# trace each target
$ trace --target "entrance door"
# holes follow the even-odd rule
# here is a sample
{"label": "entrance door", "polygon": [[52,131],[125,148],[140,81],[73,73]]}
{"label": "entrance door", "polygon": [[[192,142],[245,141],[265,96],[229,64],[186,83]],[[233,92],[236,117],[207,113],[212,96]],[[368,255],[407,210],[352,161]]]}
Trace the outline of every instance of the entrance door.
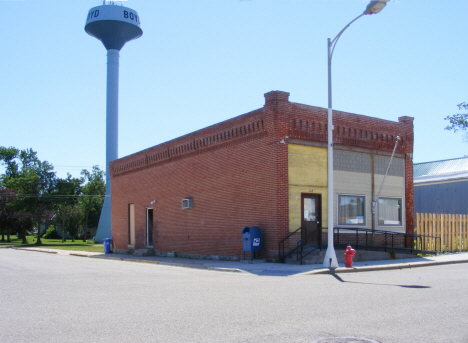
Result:
{"label": "entrance door", "polygon": [[305,228],[302,232],[302,240],[307,244],[311,246],[316,246],[318,247],[321,243],[321,194],[301,194],[301,205],[302,215],[301,226]]}
{"label": "entrance door", "polygon": [[153,246],[153,208],[147,208],[147,246]]}
{"label": "entrance door", "polygon": [[129,238],[128,242],[129,246],[130,246],[134,247],[135,243],[135,215],[134,204],[129,204],[128,207],[128,215],[129,223],[128,234]]}

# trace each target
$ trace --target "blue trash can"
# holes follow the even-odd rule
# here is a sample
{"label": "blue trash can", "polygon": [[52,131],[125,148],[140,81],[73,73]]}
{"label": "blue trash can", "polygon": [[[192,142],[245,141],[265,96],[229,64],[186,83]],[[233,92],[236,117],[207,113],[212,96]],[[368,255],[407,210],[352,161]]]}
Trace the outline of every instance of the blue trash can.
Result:
{"label": "blue trash can", "polygon": [[104,238],[106,239],[103,239],[104,250],[105,254],[109,254],[111,253],[111,249],[112,239],[108,238]]}

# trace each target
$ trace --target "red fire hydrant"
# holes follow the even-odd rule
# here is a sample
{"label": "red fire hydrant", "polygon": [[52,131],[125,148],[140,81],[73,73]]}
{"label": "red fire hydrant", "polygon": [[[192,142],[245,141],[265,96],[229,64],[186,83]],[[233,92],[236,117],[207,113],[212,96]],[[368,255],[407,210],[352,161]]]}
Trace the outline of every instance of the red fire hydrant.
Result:
{"label": "red fire hydrant", "polygon": [[345,266],[349,268],[351,268],[353,264],[353,260],[352,260],[356,252],[350,245],[348,245],[344,254],[345,258]]}

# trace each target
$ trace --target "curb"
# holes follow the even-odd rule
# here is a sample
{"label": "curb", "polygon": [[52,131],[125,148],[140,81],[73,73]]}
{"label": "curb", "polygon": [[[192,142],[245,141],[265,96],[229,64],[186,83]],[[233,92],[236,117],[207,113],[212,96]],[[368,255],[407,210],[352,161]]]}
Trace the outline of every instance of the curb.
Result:
{"label": "curb", "polygon": [[68,250],[63,250],[57,249],[59,250],[55,251],[53,249],[45,250],[47,249],[37,248],[22,248],[10,247],[15,250],[31,251],[45,253],[54,254],[58,254],[74,256],[85,257],[92,257],[92,255],[87,255],[89,254],[77,252],[72,250],[68,253],[67,254]]}
{"label": "curb", "polygon": [[[66,255],[72,256],[92,258],[112,260],[117,260],[129,262],[134,262],[152,264],[157,264],[161,265],[178,267],[196,269],[208,270],[224,272],[240,273],[244,273],[244,271],[239,269],[233,268],[223,268],[202,266],[187,264],[156,261],[147,260],[139,259],[135,259],[106,256],[99,256],[89,255],[85,253],[70,252],[70,253]],[[17,250],[30,251],[46,253],[53,254],[60,254],[61,251],[52,251],[39,248],[23,248],[7,247]]]}
{"label": "curb", "polygon": [[92,257],[92,255],[83,254],[79,253],[69,253],[68,255],[72,256],[85,257]]}
{"label": "curb", "polygon": [[372,266],[360,267],[345,268],[327,269],[322,269],[314,271],[302,273],[301,275],[313,275],[328,274],[351,273],[364,272],[384,270],[388,270],[405,269],[412,268],[433,266],[442,265],[455,264],[468,263],[468,259],[463,260],[453,261],[433,261],[427,262],[409,263],[393,265]]}
{"label": "curb", "polygon": [[179,263],[165,262],[148,260],[138,259],[122,258],[118,257],[96,256],[87,256],[91,258],[114,260],[118,260],[128,262],[134,262],[152,264],[156,264],[165,266],[169,266],[195,269],[208,270],[224,272],[243,273],[245,272],[241,270],[234,268],[225,268],[211,267],[188,264]]}
{"label": "curb", "polygon": [[[388,265],[369,266],[346,268],[341,267],[334,269],[318,269],[306,272],[294,274],[297,275],[316,275],[348,273],[367,272],[371,271],[392,270],[414,268],[432,266],[455,264],[468,263],[468,259],[460,259],[462,260],[436,261],[417,262]],[[67,255],[73,256],[112,260],[130,262],[153,264],[176,267],[224,272],[239,273],[248,273],[250,272],[235,268],[229,268],[213,267],[191,264],[158,261],[141,259],[108,256],[96,255],[91,255],[84,253],[70,251]],[[54,254],[61,254],[62,251],[54,251],[38,248],[4,247],[17,250],[30,251]]]}
{"label": "curb", "polygon": [[12,249],[17,250],[30,251],[46,253],[53,254],[59,254],[59,251],[51,251],[38,248],[20,248],[12,247]]}

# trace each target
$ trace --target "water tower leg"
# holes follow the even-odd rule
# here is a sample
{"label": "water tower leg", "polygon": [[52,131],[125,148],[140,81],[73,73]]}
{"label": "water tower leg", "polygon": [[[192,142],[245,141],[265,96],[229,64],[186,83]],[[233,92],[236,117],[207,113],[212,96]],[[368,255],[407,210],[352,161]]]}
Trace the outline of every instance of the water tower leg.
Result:
{"label": "water tower leg", "polygon": [[102,210],[96,235],[96,241],[101,243],[104,238],[111,238],[111,184],[109,164],[112,161],[118,158],[118,105],[119,71],[119,51],[114,49],[109,49],[107,52],[107,80],[106,115],[106,195]]}

